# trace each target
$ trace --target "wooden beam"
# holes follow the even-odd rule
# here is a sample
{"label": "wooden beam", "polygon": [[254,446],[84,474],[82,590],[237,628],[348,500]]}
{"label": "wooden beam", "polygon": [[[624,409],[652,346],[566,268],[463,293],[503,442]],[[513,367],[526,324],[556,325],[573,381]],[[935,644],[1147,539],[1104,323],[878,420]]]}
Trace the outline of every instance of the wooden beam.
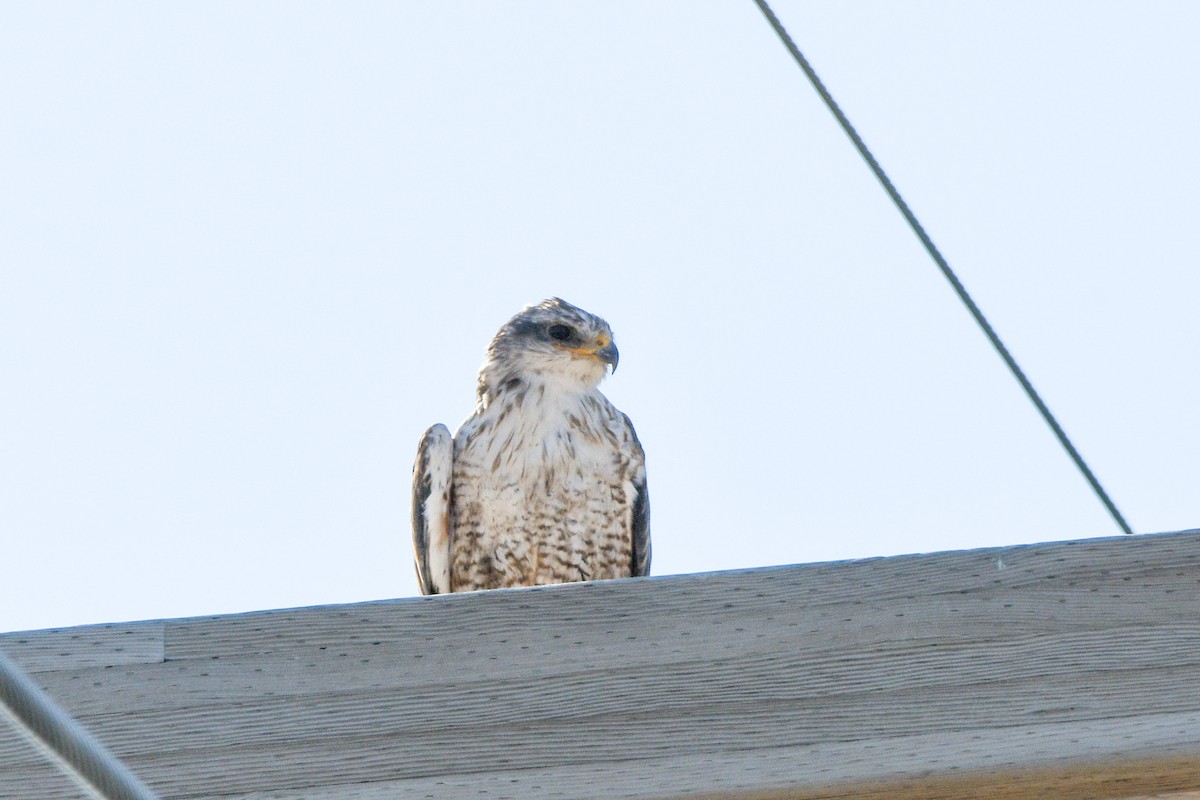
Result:
{"label": "wooden beam", "polygon": [[[395,797],[636,798],[994,797],[999,798],[1132,797],[1200,790],[1200,531],[506,591],[0,636],[0,646],[164,797],[300,800],[372,800]],[[46,767],[0,728],[0,797],[57,797]]]}

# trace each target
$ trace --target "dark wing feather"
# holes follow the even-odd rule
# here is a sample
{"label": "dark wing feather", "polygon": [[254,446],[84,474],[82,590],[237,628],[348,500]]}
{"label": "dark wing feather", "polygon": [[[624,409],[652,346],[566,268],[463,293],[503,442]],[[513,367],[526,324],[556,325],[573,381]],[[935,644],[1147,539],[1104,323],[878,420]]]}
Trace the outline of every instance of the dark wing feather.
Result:
{"label": "dark wing feather", "polygon": [[644,452],[628,415],[623,415],[633,443],[634,455],[630,465],[634,472],[631,478],[635,493],[632,499],[631,529],[632,543],[631,575],[637,577],[649,575],[651,560],[650,514]]}
{"label": "dark wing feather", "polygon": [[414,554],[418,583],[423,594],[450,593],[449,566],[450,544],[450,501],[453,463],[453,440],[446,426],[438,424],[431,427],[420,440],[413,472],[412,501],[412,519]]}

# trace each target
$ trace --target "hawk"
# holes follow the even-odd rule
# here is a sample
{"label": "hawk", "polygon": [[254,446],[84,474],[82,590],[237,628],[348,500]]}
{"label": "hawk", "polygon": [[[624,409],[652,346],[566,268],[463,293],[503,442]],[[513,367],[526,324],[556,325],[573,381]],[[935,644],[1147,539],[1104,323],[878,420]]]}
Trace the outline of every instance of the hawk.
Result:
{"label": "hawk", "polygon": [[414,467],[412,516],[416,569],[422,593],[429,594],[648,575],[651,553],[644,453],[630,421],[597,389],[609,366],[616,370],[619,354],[607,322],[556,297],[526,308],[507,322],[492,339],[479,372],[476,409],[451,438],[446,425],[434,424],[421,438]]}

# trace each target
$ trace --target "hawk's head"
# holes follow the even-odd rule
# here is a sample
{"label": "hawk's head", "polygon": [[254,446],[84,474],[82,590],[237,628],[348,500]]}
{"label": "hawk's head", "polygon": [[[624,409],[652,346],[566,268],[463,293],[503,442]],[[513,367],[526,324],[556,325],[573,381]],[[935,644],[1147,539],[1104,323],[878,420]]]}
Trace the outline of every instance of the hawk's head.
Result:
{"label": "hawk's head", "polygon": [[480,376],[480,392],[498,389],[504,382],[515,379],[578,392],[588,391],[598,385],[610,364],[615,372],[619,356],[609,325],[604,320],[558,298],[553,298],[526,308],[507,322],[491,341]]}

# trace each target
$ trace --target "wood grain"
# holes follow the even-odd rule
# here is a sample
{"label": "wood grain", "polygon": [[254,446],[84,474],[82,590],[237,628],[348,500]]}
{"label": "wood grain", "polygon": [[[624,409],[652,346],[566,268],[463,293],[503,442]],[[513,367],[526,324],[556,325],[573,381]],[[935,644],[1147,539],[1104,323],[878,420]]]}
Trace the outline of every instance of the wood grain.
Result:
{"label": "wood grain", "polygon": [[[92,796],[65,774],[61,772],[42,756],[36,746],[24,738],[15,727],[17,722],[0,708],[0,752],[8,754],[20,754],[19,763],[28,764],[27,768],[18,772],[10,779],[0,778],[0,797],[22,798],[22,800],[40,800],[44,797],[54,800],[88,800]],[[4,756],[0,756],[0,765],[5,765]]]}
{"label": "wood grain", "polygon": [[109,667],[136,664],[160,663],[164,657],[164,622],[154,621],[83,626],[73,628],[0,634],[0,647],[27,672],[54,671],[91,667]]}
{"label": "wood grain", "polygon": [[[672,798],[718,792],[731,797],[897,796],[1096,797],[1097,786],[1120,789],[1112,798],[1200,787],[1200,532],[1182,533],[515,590],[0,636],[0,645],[163,796],[339,800],[393,797]],[[43,764],[29,751],[0,735],[0,797],[56,797]],[[1161,780],[1151,780],[1149,764],[1168,764]],[[1039,794],[1061,772],[1059,794]]]}

